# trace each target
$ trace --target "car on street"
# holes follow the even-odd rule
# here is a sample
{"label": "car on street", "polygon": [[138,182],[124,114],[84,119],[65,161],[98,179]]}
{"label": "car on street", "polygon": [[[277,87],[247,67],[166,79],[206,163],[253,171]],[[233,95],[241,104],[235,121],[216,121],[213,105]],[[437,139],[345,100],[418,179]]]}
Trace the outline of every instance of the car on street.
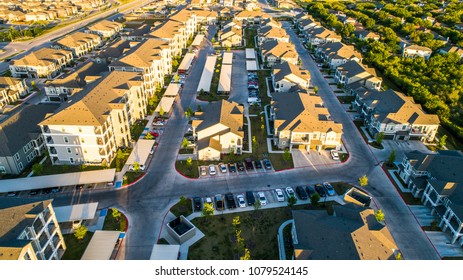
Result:
{"label": "car on street", "polygon": [[220,168],[221,173],[226,173],[227,172],[227,168],[225,164],[224,163],[220,163],[219,166],[219,170]]}
{"label": "car on street", "polygon": [[241,172],[245,171],[245,168],[243,163],[241,162],[237,162],[238,171],[242,171]]}
{"label": "car on street", "polygon": [[206,176],[207,175],[207,171],[205,166],[201,166],[200,169],[200,175],[202,176]]}
{"label": "car on street", "polygon": [[306,191],[309,197],[309,198],[313,196],[312,195],[316,193],[315,188],[312,186],[308,185],[307,187],[306,185]]}
{"label": "car on street", "polygon": [[250,158],[246,158],[245,161],[245,165],[247,170],[252,170],[253,168],[252,160]]}
{"label": "car on street", "polygon": [[17,191],[15,192],[8,192],[7,197],[13,197],[18,196],[19,192]]}
{"label": "car on street", "polygon": [[244,196],[245,195],[240,195],[242,194],[236,196],[238,202],[238,206],[241,208],[247,207],[246,206],[246,202]]}
{"label": "car on street", "polygon": [[208,170],[209,168],[209,174],[212,176],[217,174],[217,173],[215,165],[211,165],[213,164],[209,165]]}
{"label": "car on street", "polygon": [[329,182],[324,182],[323,185],[326,190],[328,195],[331,196],[335,196],[336,194],[336,193],[334,189],[331,184],[327,183]]}
{"label": "car on street", "polygon": [[297,186],[296,188],[296,192],[300,199],[303,200],[307,200],[309,197],[306,191],[303,186]]}
{"label": "car on street", "polygon": [[194,211],[201,211],[202,209],[202,201],[200,197],[194,197],[193,200],[194,207]]}
{"label": "car on street", "polygon": [[225,197],[227,206],[228,209],[232,209],[236,208],[236,203],[234,197],[232,193],[228,193],[224,195],[226,196]]}
{"label": "car on street", "polygon": [[272,164],[271,166],[270,160],[266,159],[262,159],[264,160],[262,161],[265,169],[267,170],[271,170],[272,168]]}
{"label": "car on street", "polygon": [[256,169],[262,169],[262,164],[260,160],[255,160],[254,163]]}
{"label": "car on street", "polygon": [[268,204],[267,203],[267,202],[264,192],[258,192],[257,195],[261,205],[263,206]]}
{"label": "car on street", "polygon": [[286,188],[285,190],[288,197],[288,198],[292,196],[295,196],[295,193],[293,188],[291,187],[286,187]]}
{"label": "car on street", "polygon": [[279,189],[275,189],[275,194],[278,201],[279,202],[283,202],[285,200],[284,195],[282,190],[278,188]]}
{"label": "car on street", "polygon": [[317,191],[321,198],[322,197],[326,197],[326,192],[324,187],[322,186],[324,185],[318,184],[315,185],[315,190]]}
{"label": "car on street", "polygon": [[223,211],[225,208],[223,196],[221,194],[217,194],[216,196],[215,194],[215,198],[216,210]]}
{"label": "car on street", "polygon": [[339,155],[337,151],[333,150],[332,149],[330,153],[333,160],[337,160],[338,162],[339,158]]}
{"label": "car on street", "polygon": [[253,206],[254,205],[256,201],[254,195],[252,191],[246,191],[246,197],[247,203],[249,206]]}
{"label": "car on street", "polygon": [[229,172],[233,173],[236,172],[236,167],[234,163],[228,163],[228,166]]}

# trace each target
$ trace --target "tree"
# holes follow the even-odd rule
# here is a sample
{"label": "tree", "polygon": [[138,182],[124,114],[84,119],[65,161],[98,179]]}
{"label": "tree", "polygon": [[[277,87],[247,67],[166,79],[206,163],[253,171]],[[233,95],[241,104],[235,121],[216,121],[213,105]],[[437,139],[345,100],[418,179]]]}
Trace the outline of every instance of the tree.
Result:
{"label": "tree", "polygon": [[185,149],[188,147],[189,143],[188,139],[184,137],[182,143],[182,148]]}
{"label": "tree", "polygon": [[190,157],[188,157],[186,161],[186,164],[189,170],[191,170],[192,165],[193,161],[192,163],[192,158]]}
{"label": "tree", "polygon": [[384,221],[385,217],[385,216],[381,209],[380,209],[378,210],[374,213],[374,214],[377,221],[380,222]]}
{"label": "tree", "polygon": [[[202,109],[200,105],[197,105],[197,110],[198,112],[202,112]],[[201,89],[203,92],[205,91]],[[201,95],[201,90],[200,93]]]}
{"label": "tree", "polygon": [[121,216],[122,215],[120,211],[119,211],[115,208],[110,209],[112,210],[112,217],[118,221],[119,221],[119,220]]}
{"label": "tree", "polygon": [[174,83],[178,83],[178,82],[180,78],[178,74],[177,73],[174,77]]}
{"label": "tree", "polygon": [[384,138],[384,134],[385,133],[381,132],[377,134],[376,137],[376,142],[378,145],[382,145],[381,144]]}
{"label": "tree", "polygon": [[145,137],[145,139],[150,140],[154,139],[154,136],[150,133],[148,133]]}
{"label": "tree", "polygon": [[283,154],[283,159],[286,163],[287,162],[291,160],[291,154],[289,150],[290,149],[285,149],[284,153]]}
{"label": "tree", "polygon": [[363,175],[363,176],[359,178],[359,183],[361,187],[364,187],[368,185],[368,179],[366,175]]}
{"label": "tree", "polygon": [[391,164],[392,166],[396,158],[395,151],[394,149],[393,149],[390,154],[387,161],[387,164],[391,166]]}
{"label": "tree", "polygon": [[185,117],[186,116],[189,121],[190,119],[194,114],[193,109],[192,111],[191,107],[188,107],[185,113]]}
{"label": "tree", "polygon": [[398,252],[395,257],[397,261],[398,260],[403,260],[403,258],[400,252]]}
{"label": "tree", "polygon": [[253,136],[252,139],[252,146],[253,152],[256,152],[258,147],[258,143],[256,139],[256,136]]}
{"label": "tree", "polygon": [[165,114],[165,113],[163,108],[161,105],[159,113],[161,117],[162,116]]}
{"label": "tree", "polygon": [[355,29],[354,25],[353,25],[349,23],[349,24],[344,25],[342,28],[341,32],[342,36],[346,37],[350,37],[350,36],[355,30]]}
{"label": "tree", "polygon": [[133,165],[133,171],[135,172],[139,172],[140,170],[140,164],[138,162],[134,162]]}
{"label": "tree", "polygon": [[244,250],[244,254],[241,258],[240,256],[240,260],[251,260],[251,257],[250,252],[248,248],[245,248]]}
{"label": "tree", "polygon": [[255,205],[253,205],[255,210],[259,210],[262,206],[260,201],[258,200],[256,200],[254,204]]}
{"label": "tree", "polygon": [[288,202],[287,202],[289,207],[292,208],[297,201],[297,200],[295,196],[291,196],[288,198]]}
{"label": "tree", "polygon": [[208,218],[214,214],[214,207],[212,203],[204,203],[203,209],[202,209],[201,213],[202,217],[203,217],[207,220]]}
{"label": "tree", "polygon": [[311,203],[313,206],[317,206],[320,200],[320,195],[317,193],[313,193],[315,194],[312,194],[311,198],[310,196]]}
{"label": "tree", "polygon": [[175,68],[179,65],[177,58],[176,60],[175,58],[172,62],[172,67]]}
{"label": "tree", "polygon": [[74,234],[75,238],[80,241],[84,239],[87,233],[88,229],[84,225],[80,225],[76,230]]}
{"label": "tree", "polygon": [[439,138],[437,146],[439,147],[437,148],[443,149],[446,145],[446,143],[447,135],[443,135],[443,136]]}
{"label": "tree", "polygon": [[117,170],[121,170],[122,168],[122,162],[124,158],[124,154],[121,149],[118,149],[116,157],[116,168]]}
{"label": "tree", "polygon": [[43,166],[39,163],[37,163],[33,165],[32,168],[33,173],[37,175],[41,175],[43,171]]}
{"label": "tree", "polygon": [[318,86],[315,86],[314,89],[315,94],[317,94],[319,89]]}

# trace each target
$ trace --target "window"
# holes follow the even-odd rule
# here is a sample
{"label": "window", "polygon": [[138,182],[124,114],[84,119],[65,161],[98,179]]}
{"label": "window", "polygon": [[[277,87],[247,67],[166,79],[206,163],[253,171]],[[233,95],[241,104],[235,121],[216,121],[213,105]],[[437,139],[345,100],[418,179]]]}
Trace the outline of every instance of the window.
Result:
{"label": "window", "polygon": [[23,168],[23,164],[20,162],[18,165],[19,168],[22,172]]}
{"label": "window", "polygon": [[70,158],[70,163],[74,163],[74,159],[72,158]]}
{"label": "window", "polygon": [[6,168],[4,166],[0,166],[0,174],[6,174]]}
{"label": "window", "polygon": [[67,151],[69,154],[73,152],[71,152],[71,147],[70,149],[68,146]]}
{"label": "window", "polygon": [[69,141],[68,137],[63,137],[65,143],[69,143]]}
{"label": "window", "polygon": [[406,130],[407,126],[405,125],[403,125],[402,128],[402,130]]}
{"label": "window", "polygon": [[19,161],[20,159],[20,157],[18,153],[16,153],[14,157],[15,157],[16,161]]}

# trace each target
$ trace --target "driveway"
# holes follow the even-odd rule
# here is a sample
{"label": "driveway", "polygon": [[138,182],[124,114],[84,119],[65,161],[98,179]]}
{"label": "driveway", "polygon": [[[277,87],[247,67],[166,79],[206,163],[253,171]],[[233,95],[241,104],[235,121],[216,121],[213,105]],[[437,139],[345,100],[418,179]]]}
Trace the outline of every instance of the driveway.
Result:
{"label": "driveway", "polygon": [[458,243],[452,244],[450,242],[450,235],[447,233],[436,231],[427,231],[426,233],[441,257],[461,257],[463,254],[463,249]]}
{"label": "driveway", "polygon": [[293,160],[294,167],[311,167],[315,168],[318,166],[324,166],[329,165],[338,164],[341,162],[331,159],[329,151],[323,150],[319,152],[312,150],[308,152],[304,150],[292,149],[291,152]]}
{"label": "driveway", "polygon": [[409,205],[409,207],[412,212],[421,226],[430,226],[433,221],[437,219],[439,218],[435,215],[431,215],[431,210],[428,208],[424,206],[420,205]]}
{"label": "driveway", "polygon": [[381,150],[373,148],[372,149],[374,153],[378,160],[383,161],[387,160],[391,152],[391,151],[395,150],[396,161],[401,161],[406,153],[417,150],[418,151],[429,153],[431,152],[422,142],[418,141],[403,141],[387,140],[383,140],[382,144],[384,148]]}

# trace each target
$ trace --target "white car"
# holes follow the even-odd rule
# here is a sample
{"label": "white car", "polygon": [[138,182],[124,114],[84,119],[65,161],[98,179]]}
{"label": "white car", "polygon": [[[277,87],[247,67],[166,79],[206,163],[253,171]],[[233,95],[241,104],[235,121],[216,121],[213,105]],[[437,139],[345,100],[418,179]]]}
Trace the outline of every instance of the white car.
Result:
{"label": "white car", "polygon": [[219,170],[220,168],[221,173],[227,173],[227,167],[224,163],[220,163],[219,166]]}
{"label": "white car", "polygon": [[331,150],[331,156],[333,160],[339,160],[339,153],[336,151],[335,150]]}
{"label": "white car", "polygon": [[258,200],[259,198],[260,203],[262,206],[267,205],[267,201],[264,193],[262,192],[258,192],[257,194]]}
{"label": "white car", "polygon": [[[139,166],[139,171],[143,171],[145,170],[145,166],[141,164]],[[132,165],[129,166],[129,171],[135,171],[135,167]]]}
{"label": "white car", "polygon": [[216,167],[213,165],[209,165],[209,174],[211,175],[215,175],[217,174]]}
{"label": "white car", "polygon": [[279,189],[275,189],[275,194],[277,198],[277,199],[279,202],[283,202],[285,200],[284,195],[282,190],[278,188]]}
{"label": "white car", "polygon": [[287,187],[285,190],[288,196],[288,197],[295,196],[295,193],[292,187]]}
{"label": "white car", "polygon": [[238,203],[239,207],[244,207],[242,208],[246,207],[246,203],[243,195],[238,195],[236,196]]}

